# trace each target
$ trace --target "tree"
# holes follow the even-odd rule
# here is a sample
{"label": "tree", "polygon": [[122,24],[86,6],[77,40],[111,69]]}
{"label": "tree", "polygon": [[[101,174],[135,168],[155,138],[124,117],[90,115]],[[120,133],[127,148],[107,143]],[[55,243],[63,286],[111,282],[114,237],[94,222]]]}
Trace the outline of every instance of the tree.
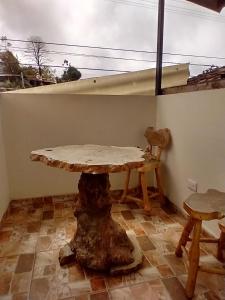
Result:
{"label": "tree", "polygon": [[69,60],[64,60],[64,64],[62,65],[66,66],[66,70],[65,68],[63,75],[62,76],[62,81],[66,82],[69,81],[75,81],[80,79],[82,75],[81,76],[81,72],[71,65],[68,61]]}
{"label": "tree", "polygon": [[46,44],[43,41],[40,36],[32,36],[29,38],[29,42],[27,46],[27,52],[32,61],[36,63],[37,65],[39,78],[42,79],[43,71],[43,65],[48,61],[47,50]]}
{"label": "tree", "polygon": [[55,70],[53,70],[46,66],[44,66],[42,70],[42,78],[45,80],[49,81],[56,82],[55,74]]}
{"label": "tree", "polygon": [[18,60],[16,56],[14,56],[12,52],[8,50],[5,51],[0,53],[0,59],[2,63],[3,67],[3,72],[6,74],[12,74],[19,75],[21,72],[21,68]]}

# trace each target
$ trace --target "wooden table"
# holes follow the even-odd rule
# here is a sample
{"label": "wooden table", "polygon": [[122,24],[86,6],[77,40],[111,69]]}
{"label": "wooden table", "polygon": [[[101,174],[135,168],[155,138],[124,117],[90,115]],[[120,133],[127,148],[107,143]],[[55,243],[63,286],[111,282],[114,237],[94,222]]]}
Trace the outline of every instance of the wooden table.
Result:
{"label": "wooden table", "polygon": [[112,273],[126,272],[130,270],[134,270],[142,262],[142,255],[137,243],[134,239],[130,239],[123,228],[116,222],[112,218],[110,213],[112,204],[109,192],[110,186],[109,177],[109,173],[125,171],[142,166],[144,162],[143,153],[141,149],[134,147],[123,147],[92,145],[72,145],[33,151],[31,154],[31,160],[36,161],[40,161],[50,166],[64,169],[71,172],[82,172],[78,185],[79,195],[75,208],[74,214],[77,218],[77,230],[71,242],[60,251],[60,263],[63,265],[75,260],[85,267],[103,271],[108,270]]}

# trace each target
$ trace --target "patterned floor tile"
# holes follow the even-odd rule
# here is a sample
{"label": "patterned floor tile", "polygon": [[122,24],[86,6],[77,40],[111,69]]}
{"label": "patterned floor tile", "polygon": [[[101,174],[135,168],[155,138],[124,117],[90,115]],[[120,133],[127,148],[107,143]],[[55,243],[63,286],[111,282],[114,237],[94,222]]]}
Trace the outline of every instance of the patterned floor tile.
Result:
{"label": "patterned floor tile", "polygon": [[[186,221],[183,216],[166,209],[161,209],[159,201],[152,201],[152,208],[151,215],[146,215],[144,210],[134,203],[119,203],[118,200],[121,195],[121,191],[112,193],[113,198],[112,217],[117,222],[126,230],[132,230],[136,235],[144,255],[142,267],[135,272],[126,275],[116,276],[81,268],[77,263],[63,268],[59,264],[58,255],[59,249],[72,239],[76,230],[77,223],[74,217],[75,195],[51,196],[33,199],[17,200],[12,201],[0,225],[0,300],[23,300],[27,299],[42,300],[101,300],[116,299],[143,300],[147,299],[162,300],[178,300],[186,299],[184,289],[187,278],[186,270],[181,257],[177,258],[174,254],[175,249]],[[225,277],[199,272],[196,287],[196,294],[193,300],[220,300],[225,299]],[[216,246],[204,244],[200,254],[216,253]]]}

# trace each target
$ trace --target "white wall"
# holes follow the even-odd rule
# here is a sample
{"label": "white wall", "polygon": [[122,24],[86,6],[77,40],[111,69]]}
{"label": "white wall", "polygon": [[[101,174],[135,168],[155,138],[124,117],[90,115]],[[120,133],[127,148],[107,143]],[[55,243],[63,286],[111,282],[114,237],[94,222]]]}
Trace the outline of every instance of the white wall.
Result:
{"label": "white wall", "polygon": [[[167,127],[171,130],[172,138],[172,144],[165,158],[166,168],[164,165],[164,185],[168,198],[182,209],[183,202],[191,192],[187,188],[187,179],[190,178],[198,182],[198,192],[204,192],[209,188],[215,188],[225,192],[225,89],[218,90],[214,90],[162,96],[157,97],[157,128]],[[207,230],[214,234],[218,234],[218,229],[217,222],[207,222],[205,225]]]}
{"label": "white wall", "polygon": [[[13,199],[70,193],[74,192],[77,188],[77,184],[79,175],[75,173],[70,173],[63,170],[49,167],[39,162],[34,162],[30,161],[29,156],[32,150],[48,147],[71,144],[84,144],[88,143],[123,146],[144,146],[145,142],[143,135],[145,128],[151,125],[155,126],[156,110],[156,103],[154,97],[146,96],[107,96],[63,95],[2,94],[3,123],[10,189],[10,197]],[[111,179],[112,189],[123,188],[124,174],[112,174]]]}
{"label": "white wall", "polygon": [[0,98],[0,221],[3,215],[6,210],[9,203],[9,193],[8,180],[6,164],[5,149],[3,133],[2,128],[2,103]]}

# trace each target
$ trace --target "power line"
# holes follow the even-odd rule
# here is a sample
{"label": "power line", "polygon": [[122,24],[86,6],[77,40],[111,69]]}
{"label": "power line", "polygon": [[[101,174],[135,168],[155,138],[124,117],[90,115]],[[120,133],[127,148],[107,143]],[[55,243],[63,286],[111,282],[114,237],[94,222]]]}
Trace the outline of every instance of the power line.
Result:
{"label": "power line", "polygon": [[[111,69],[97,68],[79,67],[75,67],[78,69],[90,70],[115,72],[122,73],[126,73],[139,71],[141,70],[119,70]],[[66,69],[70,67],[67,67],[59,65],[50,65],[42,64],[41,67],[56,68],[62,68]],[[165,61],[164,60],[163,64],[172,64],[177,65],[185,63],[186,62],[184,62]],[[196,66],[201,66],[210,67],[213,65],[211,64],[204,64],[188,63],[189,65]],[[18,63],[23,66],[27,66],[38,67],[38,65],[37,64],[25,63]],[[7,63],[10,65],[16,65],[16,63]],[[147,70],[146,68],[145,70]]]}
{"label": "power line", "polygon": [[[213,13],[212,15],[203,13],[199,11],[185,8],[183,7],[171,5],[166,5],[165,10],[169,12],[175,13],[179,13],[184,15],[206,19],[210,21],[220,22],[221,23],[225,23],[225,21],[224,19],[223,21],[221,16],[213,16]],[[151,4],[147,5],[147,3],[145,4],[133,1],[125,0],[106,0],[104,1],[108,1],[120,4],[125,5],[131,6],[151,9],[155,10],[157,7],[157,5]]]}
{"label": "power line", "polygon": [[[67,55],[76,56],[87,57],[100,58],[107,59],[124,60],[129,61],[146,62],[155,62],[155,60],[141,59],[132,58],[118,57],[109,56],[101,55],[88,54],[82,53],[77,53],[65,52],[61,52],[49,50],[44,50],[46,51],[42,51],[42,53],[62,55]],[[26,48],[13,47],[9,47],[15,49],[15,51],[28,53],[29,51],[26,50]]]}
{"label": "power line", "polygon": [[[95,49],[106,50],[122,51],[126,52],[130,52],[147,53],[156,53],[154,52],[142,50],[127,49],[121,48],[115,48],[109,47],[95,46],[85,45],[73,44],[63,43],[49,42],[45,42],[43,41],[42,43],[47,45],[64,46],[72,47],[85,48]],[[29,42],[37,43],[37,42],[29,40],[15,39],[8,39],[8,38],[5,40],[14,42],[31,43]]]}
{"label": "power line", "polygon": [[[132,71],[124,70],[108,69],[100,68],[96,68],[80,67],[76,67],[77,69],[84,70],[102,71],[112,72],[125,73],[131,72]],[[48,65],[44,64],[42,65],[41,66],[41,67],[56,68],[68,68],[70,67],[66,67],[58,65]],[[24,63],[20,63],[20,65],[24,66],[28,66],[37,67],[37,65],[35,64]],[[16,63],[10,63],[11,65],[14,64],[13,65]]]}
{"label": "power line", "polygon": [[[85,48],[91,48],[108,50],[119,51],[129,52],[140,53],[152,54],[156,54],[156,51],[140,50],[135,49],[115,48],[98,46],[84,45],[80,45],[63,43],[45,42],[44,41],[41,43],[48,45],[52,45],[69,46]],[[225,58],[225,57],[213,56],[200,55],[190,54],[177,53],[167,52],[162,53],[165,55],[189,57],[202,58],[213,59],[224,60]],[[5,39],[8,41],[20,42],[27,43],[32,42],[28,40],[10,39]],[[52,52],[58,53],[73,54],[76,56],[79,55],[88,55],[90,54],[79,53],[79,54],[68,52],[58,52],[53,50]],[[137,60],[134,58],[126,58],[118,57],[118,58],[118,59],[133,60]],[[12,48],[16,48],[28,51],[26,50],[28,49],[24,48],[9,46]],[[108,58],[112,58],[108,56],[98,55],[98,57]],[[0,47],[4,48],[4,46],[0,46]],[[50,50],[46,50],[46,52],[48,51],[52,51]],[[116,59],[117,57],[111,57]]]}

